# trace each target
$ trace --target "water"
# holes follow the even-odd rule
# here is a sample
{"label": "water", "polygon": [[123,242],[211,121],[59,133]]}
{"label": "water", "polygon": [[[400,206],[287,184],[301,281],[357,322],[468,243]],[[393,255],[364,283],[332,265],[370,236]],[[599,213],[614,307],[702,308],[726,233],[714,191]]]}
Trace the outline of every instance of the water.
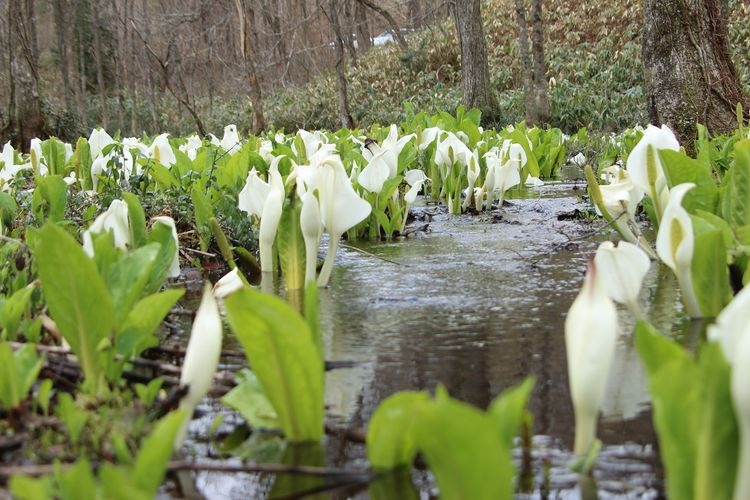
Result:
{"label": "water", "polygon": [[[484,409],[503,390],[532,374],[536,381],[529,408],[533,414],[532,487],[522,498],[537,498],[546,489],[552,498],[578,498],[581,494],[576,475],[568,471],[575,423],[568,391],[563,327],[565,315],[580,288],[587,263],[602,237],[592,231],[603,223],[574,220],[559,216],[587,210],[578,197],[582,192],[578,183],[549,184],[513,199],[501,211],[475,216],[450,217],[429,206],[420,210],[433,213],[427,232],[417,232],[413,237],[388,243],[357,243],[355,247],[340,250],[330,288],[320,291],[321,319],[329,360],[355,360],[357,366],[328,372],[326,394],[329,422],[336,427],[364,429],[379,402],[399,390],[434,390],[439,383],[445,386],[452,396]],[[662,494],[663,487],[645,377],[632,340],[633,319],[626,310],[620,310],[622,326],[598,434],[604,445],[594,472],[600,497],[655,498]],[[676,289],[668,274],[653,263],[641,296],[643,308],[663,331],[681,330],[680,307]],[[199,490],[211,497],[266,496],[274,481],[269,476],[202,473],[196,477]],[[328,438],[322,465],[362,470],[366,467],[364,445]],[[423,499],[435,491],[427,471],[415,471],[411,477]],[[346,490],[334,498],[367,495]]]}

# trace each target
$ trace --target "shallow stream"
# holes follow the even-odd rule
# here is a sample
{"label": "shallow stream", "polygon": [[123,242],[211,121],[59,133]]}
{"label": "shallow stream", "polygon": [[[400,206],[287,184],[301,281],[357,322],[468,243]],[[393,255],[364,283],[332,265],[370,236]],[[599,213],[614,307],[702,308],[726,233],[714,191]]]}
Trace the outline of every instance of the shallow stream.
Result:
{"label": "shallow stream", "polygon": [[[531,461],[522,498],[578,498],[582,493],[575,474],[568,470],[575,424],[568,391],[564,338],[564,317],[581,286],[586,264],[605,235],[596,231],[604,222],[580,217],[588,208],[579,198],[586,191],[579,182],[550,183],[515,196],[502,209],[479,215],[449,216],[434,206],[417,207],[420,217],[410,238],[384,243],[360,243],[340,250],[329,289],[320,291],[322,329],[325,335],[328,360],[354,361],[354,367],[332,370],[326,377],[328,423],[335,428],[364,429],[380,401],[399,390],[432,390],[442,383],[452,396],[482,408],[506,388],[533,374],[536,382],[529,408],[533,414]],[[644,374],[632,341],[633,316],[620,308],[622,326],[598,434],[603,444],[593,475],[601,498],[655,498],[663,496],[663,473],[660,467]],[[284,478],[260,474],[201,472],[194,475],[196,490],[210,498],[294,498],[295,491],[313,491],[322,480],[288,484]],[[653,263],[641,296],[642,306],[655,325],[665,331],[682,331],[679,296],[670,275]],[[324,450],[312,451],[312,464],[363,471],[366,467],[364,445],[329,435]],[[427,471],[417,469],[399,485],[401,498],[429,498],[437,493]],[[204,435],[219,411],[225,416],[224,428],[237,423],[236,417],[215,402],[204,417],[193,423],[192,430]],[[307,498],[366,498],[376,496],[377,481],[369,486],[361,485]],[[196,443],[197,455],[213,453]],[[522,453],[520,441],[515,456],[520,464]],[[224,349],[238,349],[229,340]]]}

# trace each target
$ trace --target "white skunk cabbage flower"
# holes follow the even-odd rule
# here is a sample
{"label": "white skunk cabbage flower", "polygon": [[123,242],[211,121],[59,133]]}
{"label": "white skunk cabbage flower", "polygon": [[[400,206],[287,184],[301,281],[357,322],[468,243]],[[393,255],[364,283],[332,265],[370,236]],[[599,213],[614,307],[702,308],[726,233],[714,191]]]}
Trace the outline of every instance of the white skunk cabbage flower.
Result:
{"label": "white skunk cabbage flower", "polygon": [[633,149],[627,159],[626,166],[627,171],[633,183],[642,191],[650,196],[653,201],[658,220],[660,221],[665,209],[664,204],[669,196],[669,192],[662,164],[658,154],[658,150],[665,149],[679,151],[679,143],[671,129],[663,124],[660,129],[650,124],[645,131],[643,136]]}
{"label": "white skunk cabbage flower", "polygon": [[435,155],[435,163],[439,166],[449,168],[454,163],[458,163],[464,167],[468,165],[469,158],[472,156],[472,152],[458,136],[452,133],[448,132],[446,137],[438,143]]}
{"label": "white skunk cabbage flower", "polygon": [[371,207],[369,203],[358,196],[354,190],[341,161],[338,156],[330,156],[321,163],[318,175],[318,189],[321,219],[326,231],[330,237],[327,257],[321,270],[318,280],[318,286],[326,286],[330,277],[340,237],[349,229],[363,220],[370,215]]}
{"label": "white skunk cabbage flower", "polygon": [[82,237],[83,249],[89,257],[93,257],[94,253],[93,240],[92,235],[103,232],[112,231],[114,236],[114,243],[115,247],[125,250],[132,245],[132,241],[129,221],[127,204],[122,200],[113,200],[108,209],[97,217],[93,223],[83,233]]}
{"label": "white skunk cabbage flower", "polygon": [[405,172],[404,177],[404,181],[412,187],[416,182],[421,181],[428,181],[430,180],[426,175],[421,169],[413,169]]}
{"label": "white skunk cabbage flower", "polygon": [[596,252],[594,260],[600,279],[610,298],[627,306],[637,318],[641,319],[643,315],[638,303],[638,296],[644,278],[650,267],[650,259],[644,251],[632,243],[621,241],[616,247],[612,241],[606,241],[601,243]]}
{"label": "white skunk cabbage flower", "polygon": [[151,158],[162,165],[169,167],[176,163],[176,158],[167,137],[167,132],[158,136],[154,139],[150,148],[149,149],[149,153]]}
{"label": "white skunk cabbage flower", "polygon": [[209,134],[211,138],[211,144],[212,144],[225,150],[231,156],[240,150],[241,146],[239,137],[236,126],[235,124],[230,124],[226,126],[225,125],[223,138],[220,141],[214,134]]}
{"label": "white skunk cabbage flower", "polygon": [[102,128],[96,128],[98,129],[93,129],[88,140],[92,161],[102,154],[102,149],[113,143],[114,139]]}
{"label": "white skunk cabbage flower", "polygon": [[467,177],[468,185],[464,192],[465,194],[465,198],[462,207],[465,211],[471,204],[473,200],[475,204],[475,206],[478,210],[482,209],[476,204],[476,200],[474,196],[474,188],[480,173],[480,169],[478,156],[478,152],[475,148],[468,160],[467,169]]}
{"label": "white skunk cabbage flower", "polygon": [[703,317],[693,288],[691,267],[694,250],[694,233],[690,216],[681,204],[686,193],[696,185],[692,183],[684,183],[674,187],[669,194],[669,198],[664,212],[657,236],[656,248],[659,258],[669,267],[673,270],[677,278],[682,292],[682,296],[689,315],[694,318]]}
{"label": "white skunk cabbage flower", "polygon": [[181,386],[188,385],[188,392],[182,399],[180,403],[180,409],[184,409],[187,415],[175,441],[175,449],[179,448],[184,441],[191,416],[196,407],[207,394],[213,381],[213,377],[216,372],[221,353],[222,341],[222,323],[217,303],[209,285],[205,285],[202,298],[194,320],[182,367],[180,381]]}
{"label": "white skunk cabbage flower", "polygon": [[359,185],[363,188],[372,193],[380,193],[386,180],[391,177],[391,170],[385,158],[386,152],[381,151],[370,158],[367,166],[359,173],[357,180]]}
{"label": "white skunk cabbage flower", "polygon": [[440,127],[430,127],[425,129],[424,129],[419,137],[419,144],[418,146],[420,150],[425,150],[433,142],[437,139],[439,139],[440,135],[443,131]]}
{"label": "white skunk cabbage flower", "polygon": [[167,272],[167,277],[171,278],[175,278],[180,275],[179,256],[179,241],[174,220],[168,216],[158,216],[153,218],[154,224],[158,223],[163,224],[170,228],[175,244],[175,249],[168,273]]}
{"label": "white skunk cabbage flower", "polygon": [[239,268],[235,267],[234,269],[227,273],[215,283],[212,290],[213,294],[216,299],[222,299],[235,292],[243,288],[245,284],[239,276]]}
{"label": "white skunk cabbage flower", "polygon": [[192,162],[196,158],[198,149],[202,148],[202,140],[196,135],[198,134],[193,134],[187,138],[187,142],[179,146],[179,150],[187,155]]}
{"label": "white skunk cabbage flower", "polygon": [[565,321],[565,338],[568,369],[569,386],[574,409],[576,426],[574,452],[578,456],[585,456],[595,440],[598,414],[602,404],[615,349],[618,320],[615,306],[601,282],[596,265],[592,260],[589,265],[584,284],[579,294],[572,304]]}
{"label": "white skunk cabbage flower", "polygon": [[732,366],[730,389],[740,434],[740,450],[735,482],[734,499],[739,500],[750,498],[750,383],[750,324],[748,312],[750,308],[750,286],[745,286],[721,312],[717,317],[715,323],[709,326],[707,335],[710,340],[719,342],[726,359]]}

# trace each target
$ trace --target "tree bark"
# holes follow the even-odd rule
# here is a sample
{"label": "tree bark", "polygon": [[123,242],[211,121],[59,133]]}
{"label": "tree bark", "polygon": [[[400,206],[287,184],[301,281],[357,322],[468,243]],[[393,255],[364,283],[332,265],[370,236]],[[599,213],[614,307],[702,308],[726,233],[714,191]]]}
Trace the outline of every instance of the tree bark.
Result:
{"label": "tree bark", "polygon": [[358,48],[362,54],[372,47],[372,42],[368,19],[367,10],[363,4],[355,0],[354,5],[354,14],[356,21],[356,29]]}
{"label": "tree bark", "polygon": [[399,44],[403,49],[407,49],[407,43],[395,20],[388,10],[370,0],[357,0],[365,6],[376,12],[384,18],[391,28],[394,36]]}
{"label": "tree bark", "polygon": [[491,118],[495,110],[495,99],[491,90],[487,57],[486,44],[483,30],[480,6],[480,0],[469,0],[460,4],[456,3],[453,7],[453,14],[458,34],[461,56],[463,103],[467,108],[479,108],[485,117]]}
{"label": "tree bark", "polygon": [[64,102],[66,109],[71,110],[73,101],[73,90],[71,84],[69,63],[68,32],[69,20],[66,7],[67,3],[63,0],[54,0],[53,5],[55,31],[57,40],[59,59],[58,63],[64,90]]}
{"label": "tree bark", "polygon": [[41,111],[41,102],[39,88],[38,55],[36,51],[35,18],[33,10],[33,0],[8,0],[7,19],[10,25],[8,36],[9,52],[8,56],[9,96],[7,117],[8,122],[0,133],[0,141],[13,140],[17,147],[27,151],[31,138],[44,136],[46,131],[46,123]]}
{"label": "tree bark", "polygon": [[108,126],[107,95],[104,79],[104,68],[103,53],[100,29],[101,29],[99,12],[101,7],[98,0],[93,0],[92,4],[93,24],[92,28],[94,44],[94,53],[96,69],[96,74],[99,97],[101,126],[106,130]]}
{"label": "tree bark", "polygon": [[532,97],[533,89],[533,72],[529,57],[529,41],[525,9],[525,0],[515,0],[515,7],[518,26],[518,37],[520,65],[523,79],[524,100],[525,110],[525,118],[528,123],[532,123],[533,119],[531,113],[533,106],[533,101]]}
{"label": "tree bark", "polygon": [[542,12],[542,0],[531,0],[532,14],[532,35],[533,93],[532,124],[537,125],[545,125],[549,122],[550,116],[550,112],[549,101],[547,93],[547,82],[544,55]]}
{"label": "tree bark", "polygon": [[263,111],[263,105],[261,88],[257,78],[255,60],[255,53],[251,41],[251,37],[247,28],[254,25],[254,10],[252,6],[246,5],[246,0],[234,0],[238,14],[240,37],[240,53],[245,66],[248,82],[250,89],[250,96],[252,108],[252,133],[259,134],[265,127],[265,123]]}
{"label": "tree bark", "polygon": [[339,101],[339,117],[342,127],[351,129],[354,128],[354,121],[350,112],[348,98],[348,93],[346,77],[346,69],[343,38],[337,12],[338,7],[337,0],[329,0],[328,7],[328,12],[324,11],[328,19],[335,36],[336,66],[336,70]]}
{"label": "tree bark", "polygon": [[747,98],[744,94],[736,71],[731,59],[727,34],[728,0],[645,0],[644,7],[643,58],[650,121],[655,124],[669,124],[682,144],[690,151],[696,134],[696,123],[702,123],[714,134],[728,133],[737,127],[736,116],[736,107],[739,102],[747,114]]}

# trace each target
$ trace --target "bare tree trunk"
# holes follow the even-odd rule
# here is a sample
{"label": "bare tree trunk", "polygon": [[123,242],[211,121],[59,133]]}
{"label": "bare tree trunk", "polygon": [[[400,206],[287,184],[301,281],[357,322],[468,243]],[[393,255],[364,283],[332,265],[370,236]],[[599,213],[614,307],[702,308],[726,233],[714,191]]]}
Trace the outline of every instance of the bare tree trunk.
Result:
{"label": "bare tree trunk", "polygon": [[407,44],[406,40],[401,32],[399,27],[392,16],[389,11],[371,0],[358,0],[360,3],[376,12],[385,19],[393,32],[394,36],[399,44],[403,49],[407,49]]}
{"label": "bare tree trunk", "polygon": [[104,63],[103,59],[100,29],[101,26],[99,13],[101,5],[99,4],[99,0],[92,0],[93,27],[92,25],[94,44],[94,55],[95,59],[97,83],[100,105],[100,113],[101,125],[104,129],[108,129],[107,95],[104,77]]}
{"label": "bare tree trunk", "polygon": [[688,150],[692,149],[692,140],[696,135],[695,123],[703,123],[713,134],[728,133],[737,126],[735,110],[738,103],[742,104],[747,117],[747,99],[742,90],[737,73],[731,59],[727,32],[728,0],[646,0],[644,6],[643,58],[650,119],[655,124],[667,123]]}
{"label": "bare tree trunk", "polygon": [[522,73],[524,94],[525,116],[527,122],[532,124],[533,120],[532,112],[533,108],[533,71],[529,56],[529,41],[525,10],[525,4],[524,0],[515,0],[516,15],[519,28],[518,33],[519,55],[521,63],[520,65]]}
{"label": "bare tree trunk", "polygon": [[69,38],[68,33],[69,20],[66,7],[67,2],[63,0],[54,0],[53,4],[54,22],[59,58],[58,63],[64,90],[64,103],[67,110],[71,110],[73,103],[73,90],[71,84],[71,80],[69,63],[70,61],[68,53],[69,52],[68,43]]}
{"label": "bare tree trunk", "polygon": [[248,81],[250,88],[250,96],[252,108],[252,132],[256,134],[260,133],[265,127],[262,96],[261,88],[257,79],[256,71],[256,67],[254,59],[255,55],[251,42],[251,38],[247,28],[254,25],[254,8],[250,5],[246,5],[245,0],[235,0],[239,21],[240,41],[239,45],[242,59],[244,63]]}
{"label": "bare tree trunk", "polygon": [[86,71],[86,57],[85,50],[86,42],[84,34],[84,23],[82,17],[79,13],[83,11],[82,1],[78,0],[74,5],[73,26],[75,46],[75,54],[71,51],[77,74],[74,90],[77,114],[85,125],[89,123],[86,111],[87,78]]}
{"label": "bare tree trunk", "polygon": [[458,35],[461,53],[463,104],[468,108],[479,108],[487,118],[494,113],[495,100],[491,90],[486,48],[480,8],[480,0],[468,0],[460,5],[454,4],[453,13]]}
{"label": "bare tree trunk", "polygon": [[13,140],[19,148],[27,151],[31,139],[45,135],[46,125],[41,109],[41,102],[39,90],[38,57],[36,39],[36,20],[33,9],[33,0],[8,0],[7,19],[9,26],[8,40],[9,50],[9,83],[8,122],[0,133],[0,140]]}
{"label": "bare tree trunk", "polygon": [[130,102],[130,130],[132,135],[138,135],[138,121],[137,117],[138,105],[138,99],[136,83],[136,64],[135,39],[133,31],[130,27],[133,17],[134,1],[125,1],[125,11],[124,26],[127,44],[126,67],[128,90],[128,95]]}
{"label": "bare tree trunk", "polygon": [[421,26],[423,21],[422,5],[420,0],[409,0],[407,9],[409,14],[409,23],[411,28],[415,29]]}
{"label": "bare tree trunk", "polygon": [[354,10],[354,15],[356,22],[356,31],[358,44],[358,48],[362,54],[363,53],[372,47],[372,41],[368,19],[367,10],[361,2],[355,1],[353,6]]}
{"label": "bare tree trunk", "polygon": [[341,32],[341,27],[339,23],[337,9],[338,9],[337,0],[329,0],[328,7],[328,12],[324,11],[329,21],[329,23],[335,35],[336,67],[337,81],[339,100],[339,119],[343,128],[354,128],[354,121],[350,112],[348,100],[348,93],[346,77],[346,69],[343,38]]}
{"label": "bare tree trunk", "polygon": [[532,14],[532,41],[533,83],[532,116],[531,123],[537,125],[545,125],[549,122],[550,116],[550,112],[549,101],[547,93],[547,82],[544,55],[542,14],[542,0],[531,0]]}

